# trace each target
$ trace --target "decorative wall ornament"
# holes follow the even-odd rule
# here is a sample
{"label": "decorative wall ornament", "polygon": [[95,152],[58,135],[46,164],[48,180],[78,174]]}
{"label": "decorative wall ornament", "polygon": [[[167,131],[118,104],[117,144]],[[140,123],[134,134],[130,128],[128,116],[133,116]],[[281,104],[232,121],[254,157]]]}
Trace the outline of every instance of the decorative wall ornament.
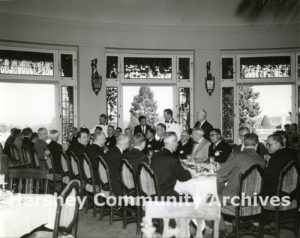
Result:
{"label": "decorative wall ornament", "polygon": [[97,70],[97,59],[93,59],[91,62],[92,70],[92,77],[91,75],[92,81],[92,88],[96,95],[100,92],[102,85],[102,76],[100,75],[99,74]]}
{"label": "decorative wall ornament", "polygon": [[210,61],[206,63],[207,75],[207,77],[205,79],[205,84],[206,90],[210,96],[213,92],[215,87],[215,76],[214,78],[211,74],[211,72],[210,65],[211,67],[211,63]]}

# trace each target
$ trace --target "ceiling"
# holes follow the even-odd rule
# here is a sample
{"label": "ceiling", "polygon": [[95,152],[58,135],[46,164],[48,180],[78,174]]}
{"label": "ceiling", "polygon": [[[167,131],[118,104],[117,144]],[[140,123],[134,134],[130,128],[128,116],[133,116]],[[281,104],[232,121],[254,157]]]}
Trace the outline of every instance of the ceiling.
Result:
{"label": "ceiling", "polygon": [[[287,0],[286,5],[277,5],[273,3],[286,0],[185,0],[0,0],[0,13],[12,14],[68,20],[74,20],[106,23],[129,24],[164,26],[208,26],[239,25],[268,24],[286,24],[299,22],[299,6],[296,0]],[[257,7],[256,1],[266,2]]]}

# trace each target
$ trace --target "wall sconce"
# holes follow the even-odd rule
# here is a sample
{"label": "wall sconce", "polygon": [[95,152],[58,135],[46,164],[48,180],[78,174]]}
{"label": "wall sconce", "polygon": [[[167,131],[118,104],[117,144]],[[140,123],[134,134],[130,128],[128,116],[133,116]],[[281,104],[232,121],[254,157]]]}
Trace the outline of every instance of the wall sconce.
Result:
{"label": "wall sconce", "polygon": [[102,84],[102,76],[100,75],[99,74],[97,70],[97,59],[93,59],[91,62],[92,70],[92,77],[91,75],[92,83],[92,88],[96,95],[100,92]]}
{"label": "wall sconce", "polygon": [[206,63],[207,73],[207,77],[205,79],[205,84],[206,90],[210,97],[213,92],[215,87],[215,77],[212,76],[210,70],[211,72],[210,67],[211,63],[210,61]]}

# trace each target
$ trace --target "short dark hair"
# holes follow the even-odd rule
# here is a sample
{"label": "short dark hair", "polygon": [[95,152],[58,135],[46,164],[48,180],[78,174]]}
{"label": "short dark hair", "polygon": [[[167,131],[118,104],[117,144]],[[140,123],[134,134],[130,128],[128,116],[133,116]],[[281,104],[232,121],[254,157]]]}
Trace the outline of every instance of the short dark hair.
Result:
{"label": "short dark hair", "polygon": [[31,139],[35,139],[36,138],[37,140],[38,136],[38,133],[37,132],[33,132],[31,136]]}
{"label": "short dark hair", "polygon": [[118,127],[115,129],[117,130],[121,133],[122,132],[122,128]]}
{"label": "short dark hair", "polygon": [[173,116],[173,111],[170,109],[165,109],[164,112],[165,112],[169,115]]}
{"label": "short dark hair", "polygon": [[12,132],[12,136],[15,137],[16,137],[21,134],[21,130],[20,129],[16,129]]}
{"label": "short dark hair", "polygon": [[143,115],[141,115],[141,117],[140,115],[138,119],[139,121],[140,123],[141,121],[142,120],[147,118]]}
{"label": "short dark hair", "polygon": [[85,127],[81,127],[79,133],[82,131],[88,134],[89,136],[90,132],[89,129]]}
{"label": "short dark hair", "polygon": [[151,134],[156,135],[156,130],[154,128],[150,128],[146,130],[151,132]]}
{"label": "short dark hair", "polygon": [[108,128],[112,128],[114,131],[114,126],[110,125],[108,125]]}
{"label": "short dark hair", "polygon": [[98,126],[96,126],[95,131],[97,129],[101,131],[102,131],[102,127]]}
{"label": "short dark hair", "polygon": [[106,114],[100,114],[100,118],[104,118],[107,119],[107,118]]}
{"label": "short dark hair", "polygon": [[31,136],[33,132],[31,128],[27,127],[28,128],[24,128],[22,131],[22,134],[27,137],[30,137]]}
{"label": "short dark hair", "polygon": [[210,132],[210,133],[213,132],[217,133],[217,134],[221,135],[221,130],[217,128],[213,128]]}
{"label": "short dark hair", "polygon": [[283,146],[284,146],[283,137],[280,135],[275,133],[267,137],[270,138],[275,141],[276,141],[282,145]]}
{"label": "short dark hair", "polygon": [[253,133],[247,133],[246,135],[245,133],[244,140],[244,145],[247,146],[252,146],[256,145],[259,141],[257,134]]}
{"label": "short dark hair", "polygon": [[162,123],[160,123],[156,126],[159,126],[163,128],[164,128],[165,132],[166,130],[166,125]]}
{"label": "short dark hair", "polygon": [[133,138],[133,144],[135,145],[139,145],[146,140],[145,139],[145,138],[143,134],[141,133],[136,133]]}
{"label": "short dark hair", "polygon": [[80,129],[80,130],[77,135],[77,138],[81,138],[82,134],[86,134],[89,135],[89,131],[87,130],[85,129],[87,128],[84,128]]}
{"label": "short dark hair", "polygon": [[277,131],[273,134],[279,135],[285,138],[286,139],[287,139],[287,135],[288,136],[286,132],[281,130]]}

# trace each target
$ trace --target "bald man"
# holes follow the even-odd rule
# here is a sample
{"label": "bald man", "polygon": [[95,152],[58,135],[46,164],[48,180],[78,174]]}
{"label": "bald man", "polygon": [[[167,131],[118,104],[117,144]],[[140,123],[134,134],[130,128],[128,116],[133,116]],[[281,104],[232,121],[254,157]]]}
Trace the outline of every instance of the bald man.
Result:
{"label": "bald man", "polygon": [[108,150],[108,151],[105,158],[109,168],[112,183],[112,187],[113,191],[116,196],[122,196],[122,191],[120,173],[120,169],[121,161],[123,158],[123,152],[127,149],[129,148],[130,138],[130,137],[124,134],[122,134],[117,137],[116,141],[116,145]]}
{"label": "bald man", "polygon": [[204,137],[204,130],[200,128],[194,128],[193,131],[193,138],[194,142],[193,149],[191,155],[191,159],[196,162],[201,163],[206,161],[207,160],[208,160],[209,147],[211,143],[207,140]]}
{"label": "bald man", "polygon": [[190,135],[188,132],[189,131],[184,130],[181,134],[180,141],[179,140],[178,145],[176,153],[179,157],[181,159],[187,159],[187,156],[191,154],[193,146],[193,144],[191,140]]}
{"label": "bald man", "polygon": [[210,141],[210,135],[209,137],[210,132],[213,128],[213,126],[207,121],[206,116],[207,118],[207,114],[206,110],[202,109],[197,113],[197,121],[194,126],[194,128],[198,128],[196,127],[203,129],[204,133],[204,138],[209,141]]}
{"label": "bald man", "polygon": [[176,134],[173,132],[166,132],[164,139],[164,148],[159,152],[153,155],[151,162],[151,167],[154,171],[156,175],[158,184],[158,189],[161,196],[173,196],[178,197],[179,195],[174,189],[177,180],[184,182],[192,178],[190,172],[184,169],[179,162],[174,153],[177,149],[178,141]]}

